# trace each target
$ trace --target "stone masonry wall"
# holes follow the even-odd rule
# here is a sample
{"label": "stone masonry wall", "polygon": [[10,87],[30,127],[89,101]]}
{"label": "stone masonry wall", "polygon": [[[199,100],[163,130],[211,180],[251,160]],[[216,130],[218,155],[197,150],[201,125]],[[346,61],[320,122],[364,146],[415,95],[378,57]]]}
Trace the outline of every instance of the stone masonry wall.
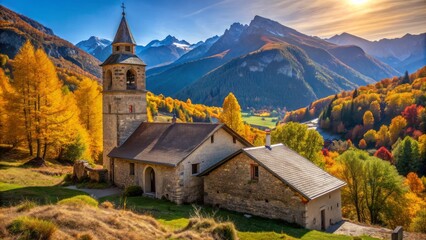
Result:
{"label": "stone masonry wall", "polygon": [[204,203],[218,207],[268,218],[279,219],[305,226],[306,211],[306,207],[300,196],[280,180],[259,165],[259,181],[251,181],[250,165],[256,163],[245,154],[241,153],[221,166],[214,170],[208,175],[204,177]]}
{"label": "stone masonry wall", "polygon": [[201,172],[233,153],[246,146],[237,140],[236,143],[233,143],[233,136],[228,133],[223,129],[219,129],[214,135],[214,141],[212,144],[210,139],[207,140],[186,159],[181,164],[183,168],[183,187],[184,192],[182,201],[187,203],[198,202],[202,202],[204,190],[203,178],[197,176],[192,174],[192,164],[200,163],[200,168],[199,172]]}
{"label": "stone masonry wall", "polygon": [[[182,203],[182,197],[183,175],[179,174],[183,171],[181,166],[176,168],[158,165],[154,165],[122,159],[114,159],[114,183],[118,186],[124,188],[133,185],[141,186],[145,193],[150,187],[148,180],[149,178],[146,173],[147,168],[150,167],[154,170],[155,174],[156,189],[155,196],[157,198],[164,198],[179,204]],[[135,163],[135,175],[130,175],[130,163]]]}

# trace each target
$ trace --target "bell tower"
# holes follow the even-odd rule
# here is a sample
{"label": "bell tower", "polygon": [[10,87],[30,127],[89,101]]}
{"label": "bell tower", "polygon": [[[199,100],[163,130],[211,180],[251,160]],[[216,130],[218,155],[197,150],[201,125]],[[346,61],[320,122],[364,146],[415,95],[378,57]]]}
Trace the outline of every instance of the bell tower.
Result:
{"label": "bell tower", "polygon": [[123,9],[122,18],[113,42],[112,43],[112,54],[101,64],[103,76],[103,162],[104,168],[109,170],[110,178],[112,174],[113,164],[107,155],[114,148],[121,145],[135,130],[142,122],[147,120],[146,83],[145,69],[146,65],[135,53],[136,43],[131,32],[126,19],[123,5]]}

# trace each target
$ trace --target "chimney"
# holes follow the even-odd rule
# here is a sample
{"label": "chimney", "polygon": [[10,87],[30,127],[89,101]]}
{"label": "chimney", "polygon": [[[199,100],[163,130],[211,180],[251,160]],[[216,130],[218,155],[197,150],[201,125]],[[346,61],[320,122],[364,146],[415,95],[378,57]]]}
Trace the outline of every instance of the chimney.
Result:
{"label": "chimney", "polygon": [[172,122],[173,124],[176,123],[176,114],[174,114],[172,118]]}
{"label": "chimney", "polygon": [[271,149],[271,134],[270,136],[271,131],[270,129],[266,129],[265,131],[266,135],[266,140],[265,147],[269,149],[270,151]]}

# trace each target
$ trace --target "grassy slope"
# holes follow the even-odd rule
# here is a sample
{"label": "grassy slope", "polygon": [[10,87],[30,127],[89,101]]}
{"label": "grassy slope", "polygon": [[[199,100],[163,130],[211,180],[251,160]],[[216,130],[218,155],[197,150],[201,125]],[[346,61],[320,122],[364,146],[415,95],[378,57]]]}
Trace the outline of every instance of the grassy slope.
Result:
{"label": "grassy slope", "polygon": [[[243,240],[253,240],[295,239],[315,240],[318,239],[353,239],[347,236],[338,235],[309,230],[292,226],[281,221],[256,217],[246,218],[243,214],[224,210],[216,211],[208,207],[203,207],[202,211],[203,215],[210,216],[214,215],[214,218],[223,221],[232,221],[235,225],[238,231],[238,236]],[[166,201],[143,197],[130,197],[126,199],[126,207],[136,212],[152,215],[161,223],[170,229],[174,230],[183,228],[188,224],[190,216],[195,216],[194,207],[190,205],[179,205]],[[118,196],[111,196],[100,199],[100,202],[107,200],[113,202],[118,206],[122,206],[123,199]],[[376,238],[364,237],[361,239],[374,239]]]}
{"label": "grassy slope", "polygon": [[0,155],[0,206],[5,206],[14,205],[25,199],[35,201],[43,204],[50,203],[54,203],[62,199],[84,194],[83,192],[74,190],[66,189],[59,186],[63,181],[66,174],[72,171],[70,166],[65,166],[49,163],[47,167],[37,168],[24,167],[22,164],[30,159],[24,152],[16,151],[9,153]]}
{"label": "grassy slope", "polygon": [[[265,117],[255,116],[251,116],[247,115],[250,113],[244,113],[243,111],[242,115],[243,121],[245,121],[247,124],[261,126],[271,128],[275,128],[276,124],[277,117]],[[261,119],[263,118],[264,120]]]}

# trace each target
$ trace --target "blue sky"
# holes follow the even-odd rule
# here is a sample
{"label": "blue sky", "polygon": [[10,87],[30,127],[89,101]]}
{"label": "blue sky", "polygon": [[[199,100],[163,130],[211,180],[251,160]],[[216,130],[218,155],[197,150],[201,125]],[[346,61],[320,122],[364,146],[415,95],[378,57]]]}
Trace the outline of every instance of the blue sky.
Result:
{"label": "blue sky", "polygon": [[[162,39],[169,34],[193,43],[215,35],[221,35],[232,23],[237,22],[248,24],[255,15],[260,15],[272,19],[306,34],[327,37],[344,32],[348,32],[371,40],[399,37],[407,33],[418,34],[426,31],[426,4],[425,0],[254,0],[125,0],[127,18],[137,43],[144,45],[154,39]],[[29,17],[52,29],[59,36],[75,44],[93,35],[112,40],[121,16],[121,1],[115,0],[0,0],[0,4]]]}

